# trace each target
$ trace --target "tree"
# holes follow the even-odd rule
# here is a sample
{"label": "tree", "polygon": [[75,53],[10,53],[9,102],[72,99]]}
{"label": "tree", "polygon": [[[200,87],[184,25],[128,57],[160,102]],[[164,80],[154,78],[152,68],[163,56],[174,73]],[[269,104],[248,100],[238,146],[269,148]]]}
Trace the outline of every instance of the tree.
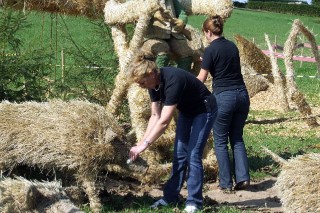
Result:
{"label": "tree", "polygon": [[310,3],[314,6],[320,7],[320,0],[312,0],[312,3]]}
{"label": "tree", "polygon": [[17,102],[29,100],[34,100],[41,101],[45,96],[46,89],[48,88],[48,82],[45,78],[49,75],[48,68],[48,53],[47,55],[43,49],[35,49],[22,53],[21,51],[22,41],[18,35],[22,30],[29,26],[26,20],[26,15],[22,12],[16,12],[4,6],[0,11],[0,87],[0,100],[18,101]]}

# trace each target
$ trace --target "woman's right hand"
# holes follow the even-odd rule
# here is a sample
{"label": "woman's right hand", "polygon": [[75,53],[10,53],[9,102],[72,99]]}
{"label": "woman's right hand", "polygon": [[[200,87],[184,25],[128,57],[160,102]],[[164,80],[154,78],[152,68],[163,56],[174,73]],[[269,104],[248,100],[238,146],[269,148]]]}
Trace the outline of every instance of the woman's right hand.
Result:
{"label": "woman's right hand", "polygon": [[140,153],[144,151],[147,147],[148,144],[142,143],[141,143],[137,145],[132,147],[130,150],[129,155],[129,157],[131,161],[135,161],[138,157]]}

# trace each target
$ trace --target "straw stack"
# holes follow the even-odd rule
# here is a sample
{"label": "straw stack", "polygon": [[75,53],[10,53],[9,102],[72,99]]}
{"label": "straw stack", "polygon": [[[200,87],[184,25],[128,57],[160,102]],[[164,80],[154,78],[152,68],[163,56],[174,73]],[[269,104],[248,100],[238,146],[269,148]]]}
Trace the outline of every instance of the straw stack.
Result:
{"label": "straw stack", "polygon": [[61,170],[66,170],[73,174],[83,186],[89,198],[91,207],[95,211],[99,211],[101,205],[95,185],[96,178],[100,171],[104,169],[106,164],[117,164],[122,167],[125,167],[129,149],[128,145],[123,142],[123,138],[124,132],[111,115],[101,106],[84,101],[77,101],[63,102],[59,100],[45,103],[27,102],[19,104],[4,102],[0,104],[0,170],[12,169],[19,164],[31,167],[37,166],[41,169],[45,169],[50,170],[54,169]]}
{"label": "straw stack", "polygon": [[289,160],[285,163],[284,163],[280,174],[277,179],[275,186],[278,190],[284,211],[284,212],[288,213],[295,212],[320,212],[320,153],[312,153],[310,154],[301,155]]}
{"label": "straw stack", "polygon": [[86,0],[45,0],[41,1],[37,0],[6,0],[5,3],[9,6],[11,6],[18,9],[42,11],[63,13],[73,15],[84,15],[90,17],[100,17],[103,13],[103,8],[107,0],[94,0],[90,1]]}
{"label": "straw stack", "polygon": [[83,212],[71,202],[61,186],[60,182],[32,182],[18,176],[16,179],[7,178],[0,181],[0,212],[5,213],[18,213],[22,212],[43,213],[72,212],[77,213]]}

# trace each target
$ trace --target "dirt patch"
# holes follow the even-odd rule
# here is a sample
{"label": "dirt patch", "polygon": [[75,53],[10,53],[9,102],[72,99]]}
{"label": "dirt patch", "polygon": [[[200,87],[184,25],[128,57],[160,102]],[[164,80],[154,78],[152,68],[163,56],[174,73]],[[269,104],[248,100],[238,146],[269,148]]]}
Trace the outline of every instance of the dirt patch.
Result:
{"label": "dirt patch", "polygon": [[[271,177],[260,181],[252,182],[247,190],[237,191],[230,194],[226,194],[218,188],[218,182],[204,184],[204,191],[203,195],[205,199],[205,206],[210,208],[213,206],[217,207],[222,205],[227,206],[233,206],[239,209],[251,212],[267,212],[278,213],[283,212],[279,198],[277,197],[277,193],[274,187],[277,178]],[[113,185],[113,195],[122,196],[126,197],[127,204],[132,203],[143,197],[149,199],[150,205],[153,201],[151,200],[156,200],[162,197],[162,186],[160,185],[153,186],[139,185],[140,183],[113,181],[108,183],[109,187]],[[187,191],[184,186],[180,194],[186,199]],[[208,211],[204,210],[206,212],[212,212],[212,208]],[[114,188],[118,185],[117,189]],[[105,199],[109,199],[106,196]]]}
{"label": "dirt patch", "polygon": [[[269,178],[262,181],[256,182],[252,182],[250,187],[246,190],[236,191],[234,193],[228,194],[225,193],[218,188],[218,183],[206,183],[204,186],[204,191],[203,195],[205,198],[205,200],[212,200],[209,202],[216,201],[217,205],[221,205],[236,206],[237,208],[249,210],[253,211],[266,212],[282,212],[281,204],[276,192],[273,186],[276,182],[276,178]],[[161,197],[162,193],[161,189],[157,188],[150,191],[150,195],[154,197]],[[184,198],[188,194],[185,186],[181,192]]]}

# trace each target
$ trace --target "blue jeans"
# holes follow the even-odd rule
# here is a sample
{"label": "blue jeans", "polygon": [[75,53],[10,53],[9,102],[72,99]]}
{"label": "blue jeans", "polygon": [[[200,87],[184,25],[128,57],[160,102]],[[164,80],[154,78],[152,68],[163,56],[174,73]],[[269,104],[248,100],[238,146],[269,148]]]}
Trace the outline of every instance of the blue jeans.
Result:
{"label": "blue jeans", "polygon": [[213,124],[214,119],[213,118],[214,113],[203,113],[193,117],[187,117],[179,113],[174,148],[174,157],[171,175],[165,186],[163,199],[169,203],[173,203],[175,204],[179,202],[179,195],[185,179],[187,176],[187,182],[188,196],[186,201],[186,205],[193,205],[199,208],[202,208],[203,199],[202,192],[204,171],[203,170],[202,159],[203,151]]}
{"label": "blue jeans", "polygon": [[248,116],[250,103],[249,97],[246,89],[237,89],[235,90],[230,90],[215,94],[218,110],[217,116],[213,126],[213,130],[215,149],[215,153],[217,158],[219,169],[219,186],[222,188],[231,188],[233,185],[230,159],[228,149],[228,141],[230,140],[233,158],[233,164],[235,178],[235,182],[238,183],[243,181],[250,180],[248,162],[246,150],[243,138],[243,130],[247,116]]}

